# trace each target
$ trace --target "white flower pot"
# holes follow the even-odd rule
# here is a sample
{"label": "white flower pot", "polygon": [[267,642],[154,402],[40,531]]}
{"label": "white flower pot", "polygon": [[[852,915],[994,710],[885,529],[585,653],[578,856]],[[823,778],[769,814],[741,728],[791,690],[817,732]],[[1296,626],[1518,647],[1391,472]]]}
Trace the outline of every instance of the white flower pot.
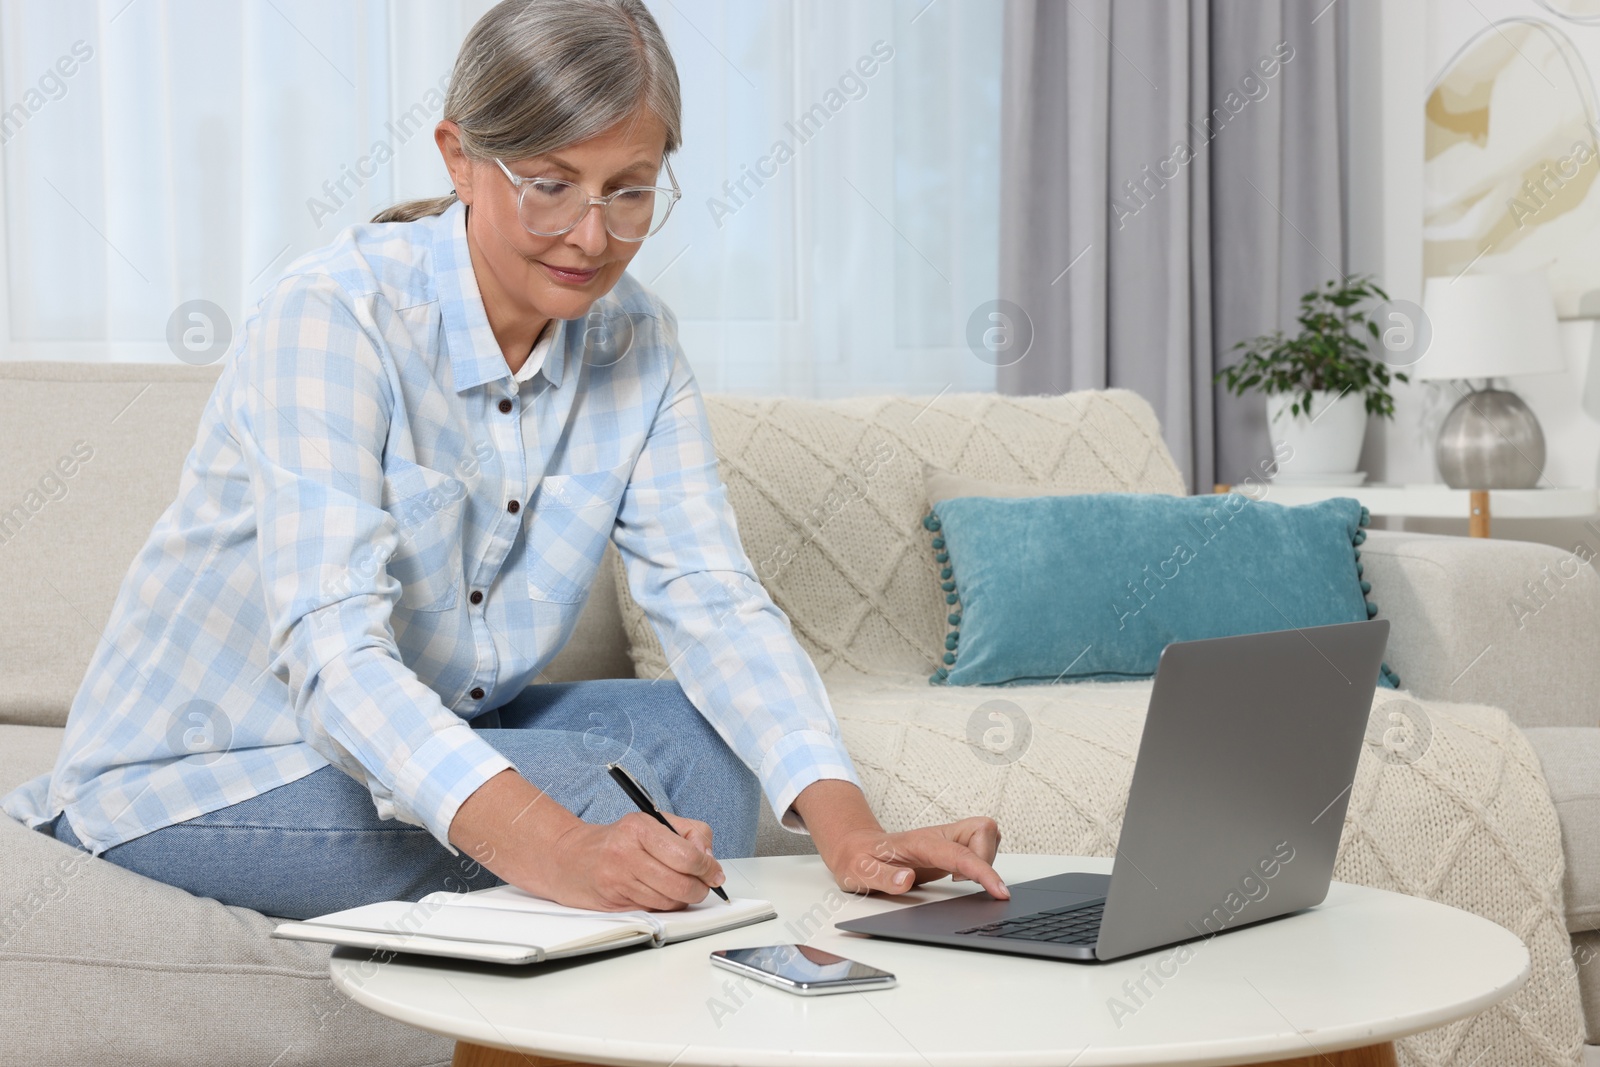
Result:
{"label": "white flower pot", "polygon": [[1341,395],[1328,391],[1313,392],[1311,415],[1290,415],[1290,407],[1302,394],[1275,394],[1267,397],[1268,428],[1275,455],[1282,457],[1279,474],[1286,479],[1305,480],[1321,475],[1348,475],[1357,471],[1367,420],[1363,395],[1352,392]]}

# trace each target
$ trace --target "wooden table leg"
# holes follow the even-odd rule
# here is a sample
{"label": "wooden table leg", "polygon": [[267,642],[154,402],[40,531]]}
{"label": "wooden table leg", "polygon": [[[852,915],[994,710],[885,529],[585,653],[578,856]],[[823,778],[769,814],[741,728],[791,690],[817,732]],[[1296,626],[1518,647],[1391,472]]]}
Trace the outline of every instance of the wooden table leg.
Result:
{"label": "wooden table leg", "polygon": [[1489,492],[1485,490],[1471,490],[1470,495],[1469,534],[1475,538],[1490,538],[1490,515]]}
{"label": "wooden table leg", "polygon": [[1397,1067],[1398,1062],[1394,1044],[1386,1043],[1324,1054],[1318,1054],[1291,1060],[1274,1061],[1261,1067]]}
{"label": "wooden table leg", "polygon": [[[1397,1067],[1398,1061],[1393,1043],[1382,1044],[1262,1064],[1257,1067]],[[569,1061],[553,1060],[536,1054],[514,1052],[457,1041],[451,1067],[586,1067]]]}
{"label": "wooden table leg", "polygon": [[575,1064],[571,1061],[557,1060],[533,1053],[518,1052],[457,1041],[452,1060],[452,1067],[587,1067],[582,1064]]}

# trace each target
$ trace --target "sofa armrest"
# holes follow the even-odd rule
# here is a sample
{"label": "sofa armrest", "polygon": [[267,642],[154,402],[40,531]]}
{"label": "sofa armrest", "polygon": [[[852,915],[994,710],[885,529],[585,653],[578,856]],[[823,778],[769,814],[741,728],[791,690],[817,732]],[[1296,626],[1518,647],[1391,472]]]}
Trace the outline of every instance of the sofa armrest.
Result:
{"label": "sofa armrest", "polygon": [[1532,728],[1524,734],[1539,759],[1561,829],[1563,854],[1565,858],[1564,891],[1567,931],[1574,932],[1600,929],[1600,728]]}
{"label": "sofa armrest", "polygon": [[1372,600],[1392,623],[1387,658],[1405,688],[1425,698],[1499,706],[1522,727],[1600,726],[1600,580],[1586,551],[1572,552],[1542,544],[1372,530],[1361,550]]}

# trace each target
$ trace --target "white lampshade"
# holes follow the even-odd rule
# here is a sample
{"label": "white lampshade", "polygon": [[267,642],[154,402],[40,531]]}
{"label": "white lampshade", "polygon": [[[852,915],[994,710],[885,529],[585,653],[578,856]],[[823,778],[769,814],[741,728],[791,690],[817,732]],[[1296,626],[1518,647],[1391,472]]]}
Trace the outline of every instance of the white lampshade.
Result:
{"label": "white lampshade", "polygon": [[1431,277],[1426,280],[1423,305],[1431,327],[1432,340],[1423,357],[1408,371],[1414,378],[1435,380],[1501,378],[1565,370],[1552,291],[1544,274],[1518,274],[1470,274],[1457,277]]}

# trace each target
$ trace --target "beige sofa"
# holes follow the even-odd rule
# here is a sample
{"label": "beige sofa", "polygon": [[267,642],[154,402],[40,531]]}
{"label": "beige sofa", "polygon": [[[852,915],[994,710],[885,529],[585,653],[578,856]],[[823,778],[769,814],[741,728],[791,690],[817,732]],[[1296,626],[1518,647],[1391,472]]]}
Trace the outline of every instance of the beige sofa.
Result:
{"label": "beige sofa", "polygon": [[[1000,820],[1007,850],[1109,855],[1118,827],[1149,685],[1138,683],[969,690],[927,685],[926,676],[943,649],[943,605],[922,527],[921,463],[1052,490],[1182,491],[1150,408],[1132,394],[1115,391],[1024,399],[980,394],[817,401],[711,397],[713,430],[749,557],[821,670],[874,806],[891,829],[983,811]],[[1535,959],[1531,982],[1501,1008],[1401,1043],[1407,1063],[1572,1064],[1584,1053],[1584,991],[1590,1032],[1600,1037],[1600,983],[1591,982],[1600,931],[1600,579],[1551,547],[1373,533],[1363,550],[1374,599],[1394,624],[1389,657],[1409,691],[1375,698],[1372,739],[1353,792],[1337,877],[1431,897],[1482,913],[1523,936]],[[326,977],[327,949],[269,939],[270,918],[154,883],[0,818],[0,1062],[47,1065],[111,1058],[123,1064],[446,1064],[450,1042],[383,1019],[338,995]],[[130,560],[170,498],[218,369],[182,366],[0,363],[0,793],[52,766],[67,711]],[[669,674],[652,633],[607,560],[576,633],[547,680]],[[1380,741],[1396,699],[1422,727],[1398,756]],[[764,812],[758,852],[806,850]],[[998,710],[1011,733],[1000,751],[975,741]],[[57,466],[82,441],[93,457]]]}

